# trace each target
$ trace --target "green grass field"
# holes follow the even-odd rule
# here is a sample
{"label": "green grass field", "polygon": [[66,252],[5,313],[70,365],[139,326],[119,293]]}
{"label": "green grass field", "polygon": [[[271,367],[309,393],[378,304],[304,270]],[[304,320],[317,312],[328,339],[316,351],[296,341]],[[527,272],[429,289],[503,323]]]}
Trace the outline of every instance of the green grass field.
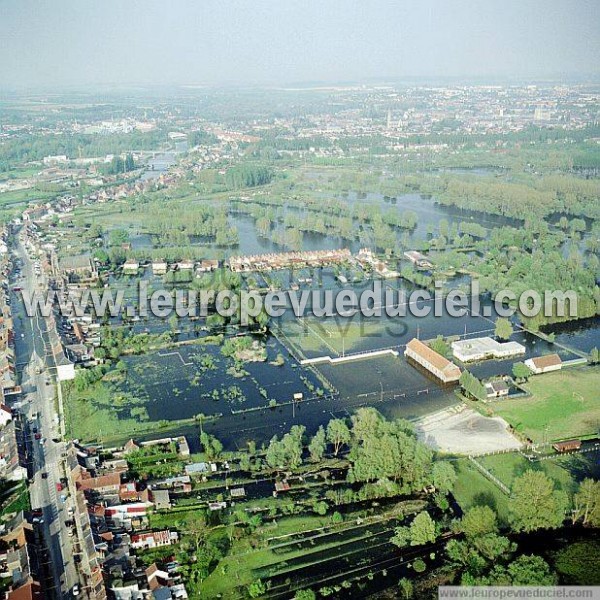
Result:
{"label": "green grass field", "polygon": [[546,475],[554,480],[559,488],[570,491],[574,485],[573,478],[567,469],[562,465],[557,462],[560,458],[532,463],[519,453],[506,454],[483,457],[477,460],[503,483],[510,488],[513,486],[514,480],[528,470],[538,470],[543,471]]}
{"label": "green grass field", "polygon": [[517,430],[527,435],[537,443],[597,434],[600,426],[600,367],[585,367],[568,369],[532,377],[524,387],[531,393],[531,397],[503,400],[494,405],[495,412],[504,418]]}
{"label": "green grass field", "polygon": [[[572,494],[575,485],[575,479],[569,471],[567,462],[571,457],[559,457],[555,459],[535,462],[533,463],[517,452],[481,457],[476,460],[510,489],[515,479],[528,470],[540,470],[556,482],[556,487]],[[488,479],[466,458],[461,458],[454,462],[458,476],[454,490],[454,496],[464,511],[476,505],[488,505],[497,512],[500,524],[506,525],[508,522],[510,498]]]}
{"label": "green grass field", "polygon": [[474,506],[487,505],[496,511],[500,524],[508,524],[508,519],[509,511],[508,507],[509,499],[496,485],[489,480],[466,458],[460,458],[454,464],[458,475],[453,492],[456,499],[459,504],[464,511]]}

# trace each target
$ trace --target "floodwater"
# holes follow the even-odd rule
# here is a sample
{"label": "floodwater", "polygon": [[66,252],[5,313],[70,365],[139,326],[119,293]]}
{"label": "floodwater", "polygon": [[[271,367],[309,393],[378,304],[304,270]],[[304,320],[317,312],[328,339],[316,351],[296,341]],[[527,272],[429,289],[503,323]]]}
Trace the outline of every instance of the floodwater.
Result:
{"label": "floodwater", "polygon": [[[495,313],[492,309],[490,317],[468,314],[459,318],[447,315],[420,317],[383,317],[377,321],[355,317],[350,320],[352,331],[344,342],[337,332],[346,330],[349,319],[329,318],[298,320],[288,313],[272,326],[277,336],[269,335],[267,342],[268,362],[244,364],[245,375],[239,378],[227,371],[232,362],[222,357],[218,345],[193,345],[181,350],[181,357],[155,354],[127,358],[128,380],[120,385],[121,391],[142,399],[150,420],[173,420],[189,418],[199,413],[223,416],[206,424],[205,429],[218,436],[229,447],[242,446],[249,438],[261,443],[289,430],[292,424],[304,424],[309,434],[334,417],[347,416],[359,406],[374,406],[390,417],[414,418],[453,404],[457,400],[452,387],[442,387],[425,373],[408,364],[403,356],[404,346],[413,336],[426,341],[439,335],[465,337],[493,336]],[[565,360],[578,357],[570,348],[588,353],[595,346],[600,346],[600,319],[590,319],[585,321],[551,326],[546,330],[556,332],[556,342],[551,344],[525,332],[517,331],[512,338],[525,346],[525,355],[501,361],[491,360],[467,366],[477,377],[486,378],[510,373],[514,362],[556,351]],[[358,195],[351,193],[343,198],[350,204],[361,202],[380,205],[400,211],[411,210],[417,214],[417,227],[411,232],[397,231],[398,239],[406,235],[414,242],[425,239],[445,219],[450,224],[471,220],[489,228],[520,225],[520,221],[440,205],[432,199],[413,193],[390,199],[377,194]],[[341,285],[336,269],[304,269],[249,275],[259,287],[289,288],[292,283],[298,283],[301,289],[350,289],[360,292],[372,285],[372,281],[352,281],[357,273],[344,271],[350,283]],[[237,228],[240,240],[238,248],[219,249],[200,239],[194,245],[206,248],[206,257],[224,257],[235,254],[254,254],[285,251],[270,239],[258,236],[251,216],[230,212],[229,223]],[[335,356],[385,348],[393,348],[400,354],[336,364],[321,364],[311,369],[300,366],[295,357]],[[306,232],[303,237],[303,249],[318,250],[345,247],[356,253],[366,240],[348,242],[334,237]],[[200,322],[179,319],[176,339],[180,341],[208,335]],[[156,334],[171,327],[165,320],[149,319],[132,324],[134,332],[150,331]],[[312,394],[306,382],[314,388],[323,386],[323,379],[327,380],[337,393],[309,400]],[[415,287],[399,278],[385,281],[387,288],[411,293]],[[152,237],[138,232],[131,240],[135,249],[152,246]],[[127,287],[127,295],[134,296],[137,278],[120,278],[111,284]],[[287,404],[295,392],[303,392],[306,400],[296,405]],[[202,356],[210,356],[216,365],[215,370],[201,367]],[[453,278],[451,285],[465,287],[469,282],[469,276]],[[162,279],[150,276],[148,268],[143,275],[156,289]],[[279,353],[286,358],[282,368],[269,364]],[[277,400],[278,407],[247,410],[268,405],[269,400]],[[303,213],[298,208],[282,208],[279,215],[288,210]],[[399,269],[404,265],[401,260],[395,267]]]}

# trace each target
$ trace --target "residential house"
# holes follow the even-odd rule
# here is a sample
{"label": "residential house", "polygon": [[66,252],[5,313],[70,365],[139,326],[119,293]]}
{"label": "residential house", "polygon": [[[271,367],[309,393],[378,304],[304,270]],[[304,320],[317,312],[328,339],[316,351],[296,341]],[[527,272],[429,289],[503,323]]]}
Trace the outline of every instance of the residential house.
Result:
{"label": "residential house", "polygon": [[534,374],[539,374],[559,370],[562,368],[562,360],[558,354],[551,354],[532,358],[525,361],[525,365],[527,365]]}

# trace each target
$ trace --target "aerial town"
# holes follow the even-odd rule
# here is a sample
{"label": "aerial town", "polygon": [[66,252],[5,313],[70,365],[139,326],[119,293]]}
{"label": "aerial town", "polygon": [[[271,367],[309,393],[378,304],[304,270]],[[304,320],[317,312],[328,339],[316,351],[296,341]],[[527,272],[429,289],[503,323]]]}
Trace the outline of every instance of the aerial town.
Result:
{"label": "aerial town", "polygon": [[[514,586],[600,586],[596,566],[600,557],[600,84],[592,78],[364,78],[359,82],[282,85],[154,85],[24,88],[7,85],[0,92],[0,597],[9,600],[346,599],[436,599],[445,587]],[[259,302],[246,311],[244,296]]]}

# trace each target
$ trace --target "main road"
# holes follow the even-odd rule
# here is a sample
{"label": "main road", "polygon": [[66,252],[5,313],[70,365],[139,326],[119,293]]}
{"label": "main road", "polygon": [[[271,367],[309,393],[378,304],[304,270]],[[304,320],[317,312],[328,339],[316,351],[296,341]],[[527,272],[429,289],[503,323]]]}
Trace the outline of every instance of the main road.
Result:
{"label": "main road", "polygon": [[[15,336],[15,354],[17,373],[21,382],[23,402],[20,407],[27,420],[26,436],[29,461],[30,493],[32,509],[42,509],[42,517],[35,517],[34,526],[41,528],[48,554],[45,591],[57,599],[73,597],[74,586],[79,586],[79,577],[73,555],[73,537],[67,522],[69,518],[68,512],[71,502],[60,481],[64,474],[63,454],[66,446],[60,435],[59,418],[55,401],[56,363],[50,341],[49,330],[52,324],[40,314],[27,316],[21,294],[13,291],[11,299]],[[45,291],[45,282],[43,276],[37,274],[20,236],[14,235],[14,255],[21,270],[20,276],[13,274],[12,287],[22,287],[22,295]]]}

